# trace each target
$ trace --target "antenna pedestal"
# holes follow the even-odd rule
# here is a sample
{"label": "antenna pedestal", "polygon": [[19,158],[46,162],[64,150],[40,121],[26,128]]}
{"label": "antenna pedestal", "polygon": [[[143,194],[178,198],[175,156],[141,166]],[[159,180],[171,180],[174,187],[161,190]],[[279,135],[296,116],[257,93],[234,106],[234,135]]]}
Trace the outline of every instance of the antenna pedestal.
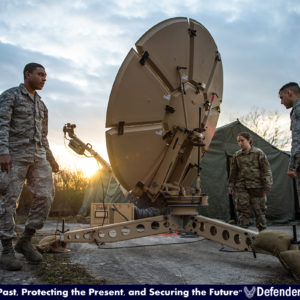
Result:
{"label": "antenna pedestal", "polygon": [[171,210],[171,215],[176,216],[194,216],[200,214],[197,210],[198,207],[204,206],[208,206],[208,196],[206,195],[203,195],[199,196],[172,196],[167,198],[167,202],[168,206]]}

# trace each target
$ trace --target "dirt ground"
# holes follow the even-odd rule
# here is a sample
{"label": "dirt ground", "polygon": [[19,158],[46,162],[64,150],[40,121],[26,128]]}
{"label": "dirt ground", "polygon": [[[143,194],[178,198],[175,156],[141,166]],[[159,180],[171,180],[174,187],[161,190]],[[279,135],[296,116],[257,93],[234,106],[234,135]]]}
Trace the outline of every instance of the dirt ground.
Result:
{"label": "dirt ground", "polygon": [[[51,276],[57,277],[58,268],[62,273],[61,266],[68,267],[65,272],[69,274],[70,267],[77,266],[76,273],[80,273],[80,281],[68,280],[68,276],[72,275],[60,274],[61,278],[58,282],[62,284],[143,284],[193,284],[197,285],[206,284],[241,284],[245,285],[258,284],[297,284],[293,278],[282,266],[278,259],[272,256],[259,254],[254,258],[252,253],[236,251],[201,237],[189,238],[178,235],[159,235],[98,246],[94,244],[73,243],[66,246],[71,252],[64,254],[53,254],[46,256],[42,267],[46,270],[53,268],[53,264],[57,265],[57,269]],[[22,271],[10,272],[0,269],[0,279],[2,284],[55,284],[55,281],[50,281],[51,277],[46,278],[41,276],[41,266],[29,265],[20,254],[16,254],[25,262]],[[56,222],[48,221],[40,233],[54,233],[57,226]],[[89,227],[85,224],[66,223],[65,227],[70,230]],[[267,229],[282,230],[292,234],[292,226],[272,226]],[[82,269],[86,271],[86,276],[82,276]],[[298,240],[300,236],[300,229],[298,224]]]}

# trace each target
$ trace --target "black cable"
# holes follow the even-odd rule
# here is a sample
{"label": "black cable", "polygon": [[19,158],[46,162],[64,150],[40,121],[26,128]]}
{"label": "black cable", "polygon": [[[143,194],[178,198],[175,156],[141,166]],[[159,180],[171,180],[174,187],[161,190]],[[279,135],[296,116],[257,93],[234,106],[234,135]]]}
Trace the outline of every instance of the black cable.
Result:
{"label": "black cable", "polygon": [[113,204],[113,208],[127,221],[129,221],[129,220],[125,215],[121,213],[117,207],[116,208],[115,204]]}
{"label": "black cable", "polygon": [[[103,226],[106,218],[106,212],[105,201],[104,196],[105,198],[104,189],[102,172],[99,172],[99,179],[102,189],[102,203],[103,207],[104,215],[102,219],[102,225],[100,226]],[[99,170],[101,170],[100,166],[98,161],[97,160],[97,164],[99,168]]]}
{"label": "black cable", "polygon": [[228,250],[224,249],[224,246],[223,246],[218,250],[221,252],[236,253],[247,252],[243,250]]}
{"label": "black cable", "polygon": [[[104,192],[103,177],[100,171],[100,180],[102,188],[102,201],[104,213],[104,217],[103,218],[101,227],[102,226],[104,225],[104,222],[106,218],[106,212],[105,201],[104,196],[105,198]],[[107,214],[108,216],[108,211]]]}
{"label": "black cable", "polygon": [[101,247],[96,243],[98,247],[98,249],[104,250],[121,249],[141,248],[148,247],[161,246],[172,245],[176,245],[187,244],[196,243],[201,241],[206,240],[206,238],[202,238],[195,241],[179,243],[175,243],[161,244],[143,245],[128,246],[120,247],[115,247],[105,248]]}

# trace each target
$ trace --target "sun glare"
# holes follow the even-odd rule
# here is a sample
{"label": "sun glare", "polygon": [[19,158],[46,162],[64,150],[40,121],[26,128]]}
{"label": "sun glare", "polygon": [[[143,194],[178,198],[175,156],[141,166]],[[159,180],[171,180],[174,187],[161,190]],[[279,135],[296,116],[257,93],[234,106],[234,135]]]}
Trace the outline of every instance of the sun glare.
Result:
{"label": "sun glare", "polygon": [[60,169],[68,169],[73,171],[80,170],[83,172],[86,177],[92,177],[98,171],[101,166],[99,166],[95,158],[89,158],[82,156],[80,156],[74,153],[69,149],[54,147],[52,147],[56,150],[54,151],[60,154],[56,156],[56,158],[60,166]]}
{"label": "sun glare", "polygon": [[96,172],[102,167],[98,165],[96,160],[94,158],[78,157],[72,157],[72,163],[64,161],[64,164],[60,163],[60,168],[63,169],[68,169],[73,171],[80,170],[84,173],[85,176],[89,178],[96,174]]}
{"label": "sun glare", "polygon": [[87,177],[92,177],[99,169],[99,165],[98,165],[96,160],[92,158],[80,158],[81,160],[80,166],[78,166],[83,172]]}

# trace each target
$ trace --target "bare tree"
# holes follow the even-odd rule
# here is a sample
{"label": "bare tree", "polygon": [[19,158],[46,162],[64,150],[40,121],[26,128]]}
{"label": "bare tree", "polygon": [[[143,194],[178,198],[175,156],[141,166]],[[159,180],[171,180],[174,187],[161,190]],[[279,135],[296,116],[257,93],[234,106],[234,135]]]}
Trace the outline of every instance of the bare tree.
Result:
{"label": "bare tree", "polygon": [[249,128],[267,141],[271,144],[280,149],[285,149],[289,145],[290,141],[290,135],[289,128],[282,126],[280,116],[277,111],[267,111],[262,108],[254,107],[251,111],[241,116],[239,120]]}

